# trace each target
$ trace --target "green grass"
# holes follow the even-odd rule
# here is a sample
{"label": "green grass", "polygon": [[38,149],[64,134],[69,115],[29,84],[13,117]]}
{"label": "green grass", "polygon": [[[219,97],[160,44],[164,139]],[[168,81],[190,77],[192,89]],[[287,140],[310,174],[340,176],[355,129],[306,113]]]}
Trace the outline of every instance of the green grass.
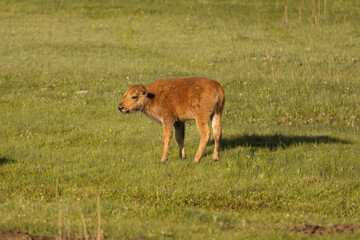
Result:
{"label": "green grass", "polygon": [[[359,130],[360,48],[360,5],[358,1],[327,1],[325,17],[323,1],[294,1],[233,1],[85,1],[41,1],[13,1],[1,0],[0,8],[0,228],[25,231],[35,235],[57,236],[61,230],[61,235],[96,236],[98,232],[98,213],[101,217],[101,229],[108,239],[131,239],[141,236],[151,239],[305,239],[313,236],[277,231],[294,225],[348,223],[360,225],[360,134]],[[176,142],[172,140],[167,164],[159,164],[162,148],[162,127],[139,114],[123,115],[116,110],[126,88],[136,83],[149,84],[157,78],[203,76],[217,80],[224,86],[226,98],[223,120],[223,138],[219,162],[212,163],[213,140],[206,149],[206,153],[199,164],[190,163],[200,142],[195,123],[187,121],[185,147],[189,158],[180,161]],[[347,238],[358,239],[360,232],[347,235],[327,235],[329,239]],[[284,24],[284,6],[287,6],[288,23]],[[299,21],[299,7],[303,13]],[[77,94],[81,89],[89,93]],[[100,210],[96,205],[100,196]]]}

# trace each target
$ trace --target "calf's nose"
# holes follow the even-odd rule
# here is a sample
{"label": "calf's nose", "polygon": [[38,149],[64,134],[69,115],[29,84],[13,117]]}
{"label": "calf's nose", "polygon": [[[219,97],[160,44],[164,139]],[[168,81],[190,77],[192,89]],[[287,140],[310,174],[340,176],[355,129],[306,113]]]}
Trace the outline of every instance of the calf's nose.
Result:
{"label": "calf's nose", "polygon": [[118,108],[119,111],[121,111],[125,108],[124,107],[120,105]]}

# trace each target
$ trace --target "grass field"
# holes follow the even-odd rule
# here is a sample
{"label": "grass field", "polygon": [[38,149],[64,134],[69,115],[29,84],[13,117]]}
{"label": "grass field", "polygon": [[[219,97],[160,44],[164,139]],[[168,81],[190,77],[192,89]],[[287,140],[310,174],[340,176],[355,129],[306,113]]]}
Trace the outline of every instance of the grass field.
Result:
{"label": "grass field", "polygon": [[[320,238],[333,239],[360,239],[360,232],[346,234],[312,235],[287,231],[290,227],[307,224],[326,226],[334,224],[353,224],[360,227],[360,93],[360,13],[360,2],[356,0],[311,1],[243,0],[214,1],[206,0],[173,1],[169,0],[127,1],[78,0],[74,1],[16,0],[0,0],[0,229],[17,230],[39,236],[97,236],[102,233],[108,239],[221,239],[294,239]],[[198,147],[199,136],[194,122],[187,122],[185,145],[188,159],[180,161],[176,142],[172,138],[168,163],[160,164],[162,148],[162,126],[139,114],[123,115],[116,108],[127,88],[138,83],[146,85],[159,78],[202,76],[218,80],[224,86],[226,101],[222,122],[224,128],[219,162],[212,162],[213,140],[209,143],[199,164],[190,163]]]}

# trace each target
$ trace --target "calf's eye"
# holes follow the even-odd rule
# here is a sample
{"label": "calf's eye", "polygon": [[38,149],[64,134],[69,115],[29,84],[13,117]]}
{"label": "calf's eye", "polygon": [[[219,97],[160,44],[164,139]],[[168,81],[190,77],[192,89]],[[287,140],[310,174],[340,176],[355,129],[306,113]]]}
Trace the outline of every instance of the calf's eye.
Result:
{"label": "calf's eye", "polygon": [[132,99],[137,99],[138,97],[137,96],[133,96]]}

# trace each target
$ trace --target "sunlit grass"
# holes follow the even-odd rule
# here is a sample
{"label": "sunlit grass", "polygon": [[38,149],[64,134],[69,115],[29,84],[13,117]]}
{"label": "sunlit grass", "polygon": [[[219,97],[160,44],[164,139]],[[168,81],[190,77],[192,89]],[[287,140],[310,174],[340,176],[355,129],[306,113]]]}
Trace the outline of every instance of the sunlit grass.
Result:
{"label": "sunlit grass", "polygon": [[[130,239],[141,236],[151,239],[179,239],[300,238],[296,235],[275,230],[307,223],[325,225],[336,223],[353,223],[359,225],[359,154],[359,106],[360,72],[358,51],[360,40],[358,32],[360,5],[355,1],[327,1],[325,18],[323,0],[319,9],[311,3],[286,1],[288,22],[284,22],[284,4],[276,1],[130,1],[75,1],[51,2],[35,1],[2,1],[0,8],[0,227],[40,235],[57,236],[60,230],[63,235],[94,236],[98,234],[98,215],[100,210],[102,231],[110,239]],[[116,109],[125,90],[135,83],[149,84],[157,78],[203,76],[218,80],[224,87],[226,98],[223,120],[223,137],[219,162],[212,163],[213,140],[209,144],[199,165],[190,163],[200,141],[194,122],[187,122],[185,143],[188,159],[179,160],[176,142],[172,140],[167,164],[159,164],[162,148],[162,126],[139,114],[122,116]],[[303,13],[299,22],[299,7]],[[101,208],[96,207],[99,196]],[[262,230],[269,225],[271,230]]]}

